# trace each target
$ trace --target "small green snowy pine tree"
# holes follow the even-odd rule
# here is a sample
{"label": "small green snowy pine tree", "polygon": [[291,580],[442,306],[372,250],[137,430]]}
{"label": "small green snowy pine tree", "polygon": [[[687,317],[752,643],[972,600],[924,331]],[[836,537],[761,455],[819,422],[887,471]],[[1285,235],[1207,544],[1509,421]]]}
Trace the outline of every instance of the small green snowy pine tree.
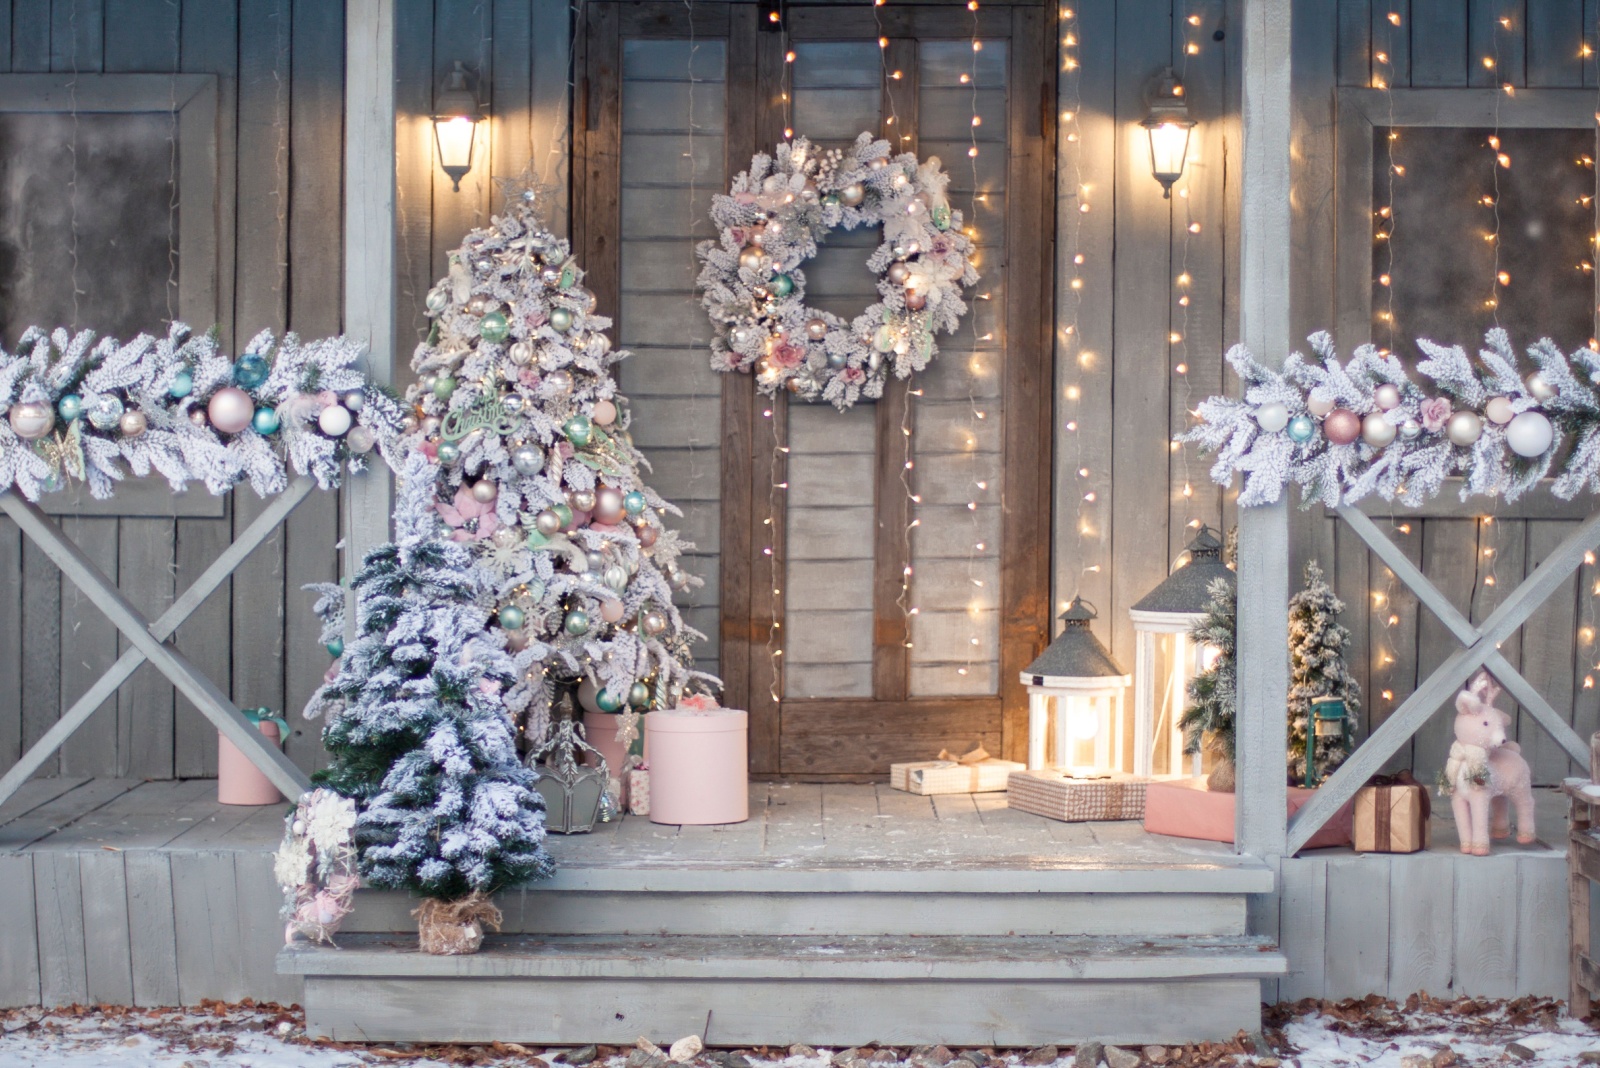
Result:
{"label": "small green snowy pine tree", "polygon": [[[1305,780],[1305,748],[1307,727],[1313,700],[1330,697],[1344,701],[1349,731],[1355,727],[1360,706],[1360,687],[1352,676],[1344,656],[1351,634],[1336,618],[1346,607],[1327,584],[1319,565],[1314,560],[1307,565],[1305,587],[1291,599],[1289,607],[1289,641],[1291,657],[1291,677],[1288,698],[1288,740],[1287,767],[1289,783],[1300,786]],[[1320,781],[1342,764],[1349,751],[1344,737],[1321,737],[1315,743],[1316,778]]]}
{"label": "small green snowy pine tree", "polygon": [[[532,772],[520,763],[504,695],[516,675],[498,632],[487,629],[487,613],[478,602],[484,577],[467,547],[448,538],[434,508],[438,468],[414,452],[404,474],[395,515],[398,540],[369,551],[354,581],[358,612],[356,635],[335,677],[318,691],[311,704],[330,713],[323,737],[333,761],[316,779],[356,801],[361,809],[355,831],[360,873],[375,886],[410,891],[427,898],[454,901],[552,873],[552,863],[544,848],[544,805]],[[341,590],[324,586],[322,609],[331,639],[342,625]]]}
{"label": "small green snowy pine tree", "polygon": [[[1236,597],[1234,589],[1223,579],[1215,579],[1208,589],[1209,600],[1203,617],[1190,631],[1191,640],[1216,651],[1212,663],[1189,682],[1187,690],[1188,703],[1178,723],[1185,736],[1185,753],[1197,753],[1208,744],[1231,769],[1235,755],[1236,671],[1235,653],[1236,631]],[[1224,783],[1231,783],[1231,775],[1224,775],[1213,784],[1220,789]]]}

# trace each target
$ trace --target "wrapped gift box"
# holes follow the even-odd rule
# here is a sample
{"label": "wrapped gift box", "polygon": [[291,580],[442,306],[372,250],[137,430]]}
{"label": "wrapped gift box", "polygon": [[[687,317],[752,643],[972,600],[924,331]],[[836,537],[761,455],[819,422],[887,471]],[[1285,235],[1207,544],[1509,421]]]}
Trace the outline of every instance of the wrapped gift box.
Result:
{"label": "wrapped gift box", "polygon": [[648,766],[635,766],[627,770],[625,774],[627,805],[629,815],[646,816],[650,815],[650,780]]}
{"label": "wrapped gift box", "polygon": [[[1144,826],[1151,833],[1229,843],[1234,842],[1236,794],[1208,790],[1204,779],[1181,778],[1151,784],[1146,796]],[[1310,839],[1305,848],[1351,845],[1351,806],[1347,804]],[[1316,790],[1288,787],[1288,813],[1291,817],[1315,795]]]}
{"label": "wrapped gift box", "polygon": [[1006,790],[1009,776],[1014,772],[1025,770],[1026,765],[1019,762],[990,758],[981,761],[965,764],[952,760],[939,760],[892,764],[890,784],[893,788],[920,795],[996,792]]}
{"label": "wrapped gift box", "polygon": [[1009,779],[1007,803],[1012,808],[1066,822],[1136,820],[1144,817],[1146,790],[1152,779],[1120,772],[1102,773],[1094,777],[1076,777],[1054,769],[1016,771]]}
{"label": "wrapped gift box", "polygon": [[1359,790],[1353,802],[1353,843],[1357,852],[1412,853],[1429,848],[1431,838],[1430,805],[1427,789],[1413,780],[1370,785]]}

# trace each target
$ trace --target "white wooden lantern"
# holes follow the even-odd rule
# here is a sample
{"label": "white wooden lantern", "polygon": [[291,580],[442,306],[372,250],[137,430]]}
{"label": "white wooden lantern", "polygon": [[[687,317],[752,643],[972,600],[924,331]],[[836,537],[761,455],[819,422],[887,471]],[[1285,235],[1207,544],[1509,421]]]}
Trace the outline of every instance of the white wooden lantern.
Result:
{"label": "white wooden lantern", "polygon": [[1020,675],[1029,692],[1028,769],[1045,768],[1051,708],[1054,703],[1055,763],[1066,771],[1088,769],[1106,771],[1121,769],[1124,748],[1122,731],[1124,695],[1130,679],[1089,628],[1097,614],[1093,606],[1077,597],[1059,618],[1066,624],[1061,634]]}
{"label": "white wooden lantern", "polygon": [[[1209,664],[1214,652],[1190,639],[1190,631],[1204,616],[1211,583],[1219,578],[1234,586],[1236,575],[1221,559],[1222,545],[1213,531],[1203,525],[1186,548],[1188,559],[1129,610],[1136,638],[1134,686],[1133,773],[1145,776],[1153,774],[1158,739],[1166,738],[1166,767],[1171,775],[1183,774],[1183,738],[1178,723],[1185,705],[1189,681]],[[1194,773],[1199,774],[1199,757],[1196,753]]]}

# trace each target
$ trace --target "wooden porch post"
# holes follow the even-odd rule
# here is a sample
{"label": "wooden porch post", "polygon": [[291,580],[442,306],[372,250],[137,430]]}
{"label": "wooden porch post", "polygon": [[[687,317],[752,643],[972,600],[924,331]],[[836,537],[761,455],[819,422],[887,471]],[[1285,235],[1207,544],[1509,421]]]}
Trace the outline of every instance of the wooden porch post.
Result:
{"label": "wooden porch post", "polygon": [[[344,332],[367,343],[369,375],[375,383],[391,383],[395,356],[394,330],[396,290],[395,259],[396,162],[394,58],[395,40],[394,0],[348,0],[346,11],[347,39],[345,144],[345,209]],[[391,489],[387,467],[375,457],[370,471],[347,481],[345,575],[352,575],[367,550],[389,539]]]}
{"label": "wooden porch post", "polygon": [[[1242,0],[1242,45],[1241,332],[1245,345],[1268,366],[1279,366],[1290,349],[1290,290],[1291,0]],[[1285,714],[1288,680],[1286,609],[1288,597],[1289,539],[1288,504],[1281,500],[1277,505],[1239,510],[1237,777],[1236,844],[1240,853],[1266,858],[1284,855],[1286,834]]]}

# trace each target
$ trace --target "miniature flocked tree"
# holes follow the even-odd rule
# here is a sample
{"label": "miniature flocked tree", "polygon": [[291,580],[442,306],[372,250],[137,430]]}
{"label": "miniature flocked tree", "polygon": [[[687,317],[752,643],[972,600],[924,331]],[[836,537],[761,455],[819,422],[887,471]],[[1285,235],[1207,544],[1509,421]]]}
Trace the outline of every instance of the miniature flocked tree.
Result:
{"label": "miniature flocked tree", "polygon": [[408,442],[440,466],[438,510],[487,581],[478,603],[505,635],[514,677],[505,699],[533,740],[544,735],[557,687],[580,683],[579,700],[591,711],[624,712],[624,734],[632,740],[638,710],[675,705],[686,690],[708,688],[717,681],[694,670],[689,642],[700,636],[684,624],[672,596],[701,584],[679,568],[679,555],[689,547],[662,519],[680,513],[646,484],[640,472],[647,462],[631,442],[629,403],[619,394],[610,368],[629,354],[612,348],[606,333],[611,321],[599,315],[568,245],[542,225],[530,189],[511,196],[504,212],[470,234],[449,259],[449,272],[426,297],[431,332],[415,352]]}
{"label": "miniature flocked tree", "polygon": [[1218,578],[1208,588],[1209,597],[1204,616],[1191,630],[1190,637],[1195,642],[1214,651],[1210,664],[1191,679],[1187,688],[1187,704],[1178,724],[1185,734],[1185,753],[1196,753],[1207,747],[1216,755],[1217,763],[1209,778],[1211,788],[1229,792],[1233,789],[1235,749],[1235,719],[1237,704],[1236,673],[1236,596],[1234,588]]}
{"label": "miniature flocked tree", "polygon": [[1333,697],[1343,702],[1346,716],[1344,733],[1315,738],[1315,781],[1322,781],[1348,757],[1348,732],[1354,728],[1359,707],[1359,685],[1351,674],[1344,655],[1351,634],[1337,619],[1345,606],[1327,584],[1315,560],[1307,565],[1305,587],[1291,599],[1289,607],[1289,642],[1291,658],[1291,676],[1288,697],[1288,774],[1291,785],[1306,781],[1305,755],[1306,731],[1314,700]]}
{"label": "miniature flocked tree", "polygon": [[[504,695],[514,675],[500,635],[486,629],[486,612],[479,604],[484,576],[467,548],[449,537],[435,511],[437,469],[419,454],[408,460],[395,513],[396,541],[370,550],[354,580],[358,617],[353,641],[344,653],[338,674],[319,690],[312,703],[330,714],[323,738],[332,762],[317,778],[360,804],[355,833],[360,872],[373,885],[422,895],[424,948],[429,948],[429,935],[498,917],[485,897],[501,887],[550,874],[552,864],[544,849],[543,801],[534,787],[535,774],[520,764]],[[342,590],[326,585],[321,605],[330,640],[342,631]]]}

